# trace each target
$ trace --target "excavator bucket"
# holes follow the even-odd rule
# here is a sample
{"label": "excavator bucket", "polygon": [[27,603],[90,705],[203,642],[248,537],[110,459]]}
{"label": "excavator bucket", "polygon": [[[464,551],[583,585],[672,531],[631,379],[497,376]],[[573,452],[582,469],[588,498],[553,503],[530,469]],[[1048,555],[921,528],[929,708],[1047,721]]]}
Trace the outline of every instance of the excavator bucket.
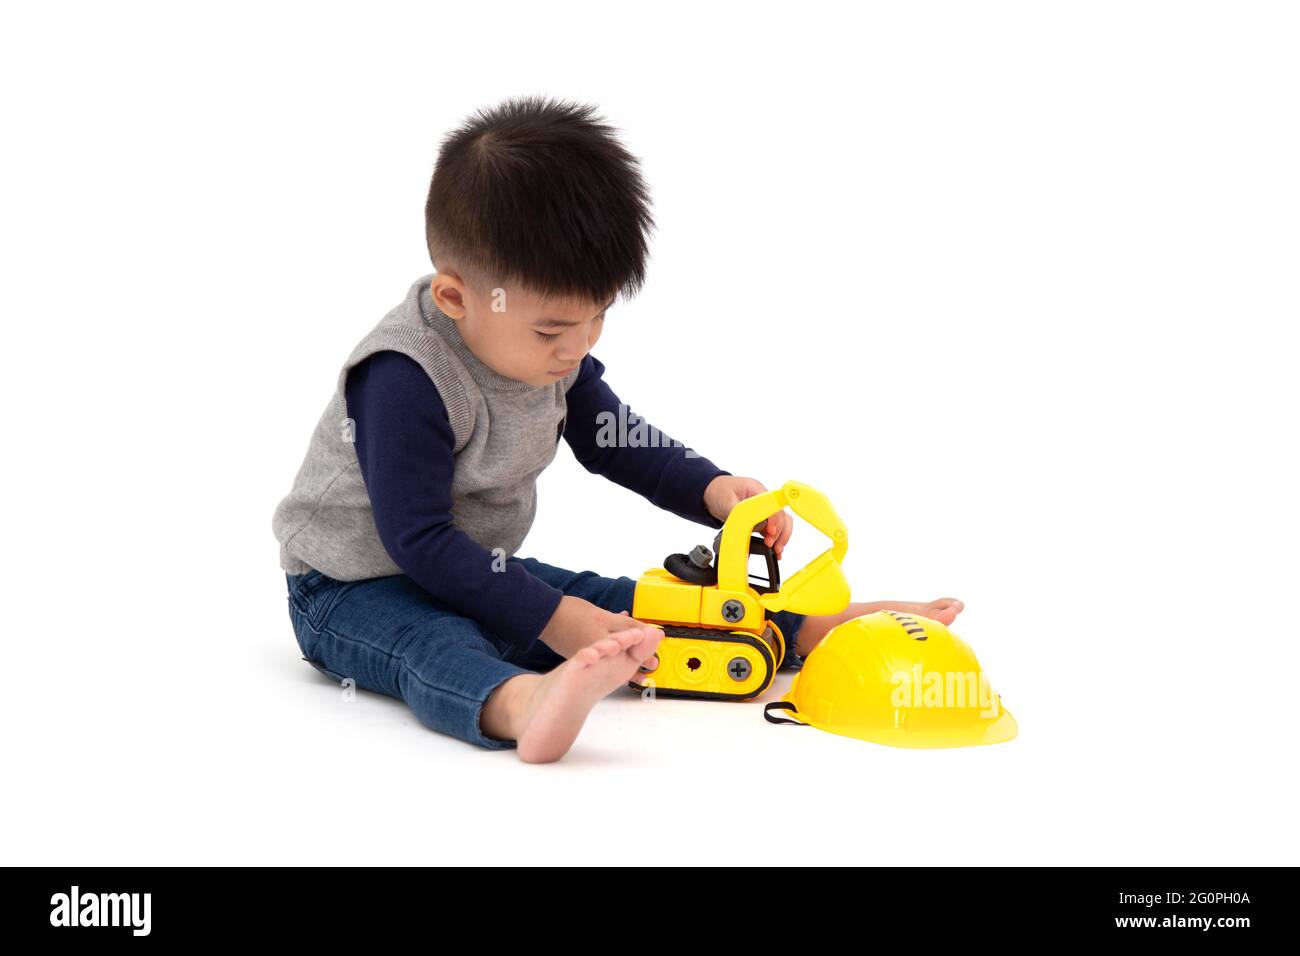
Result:
{"label": "excavator bucket", "polygon": [[759,602],[767,609],[773,611],[786,610],[805,615],[825,615],[839,613],[850,603],[851,593],[850,586],[832,549],[828,549],[793,576],[784,581],[779,592],[760,597]]}

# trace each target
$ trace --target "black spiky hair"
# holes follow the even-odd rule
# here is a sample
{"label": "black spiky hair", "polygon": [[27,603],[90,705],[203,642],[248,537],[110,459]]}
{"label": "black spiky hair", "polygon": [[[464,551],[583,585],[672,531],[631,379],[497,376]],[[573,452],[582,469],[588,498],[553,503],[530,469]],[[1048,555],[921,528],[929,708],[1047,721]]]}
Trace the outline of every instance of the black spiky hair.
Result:
{"label": "black spiky hair", "polygon": [[427,247],[434,266],[453,264],[466,274],[461,277],[482,291],[484,283],[518,283],[544,298],[568,298],[602,304],[619,295],[633,296],[644,284],[650,230],[654,227],[648,190],[640,174],[639,161],[623,147],[593,106],[533,96],[515,98],[479,111],[446,136],[440,148],[425,207]]}

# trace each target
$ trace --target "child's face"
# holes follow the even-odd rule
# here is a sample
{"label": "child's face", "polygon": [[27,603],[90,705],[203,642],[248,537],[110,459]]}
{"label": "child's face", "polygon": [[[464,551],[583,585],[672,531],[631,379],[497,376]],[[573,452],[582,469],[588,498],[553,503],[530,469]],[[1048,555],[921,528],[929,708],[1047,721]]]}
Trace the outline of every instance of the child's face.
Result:
{"label": "child's face", "polygon": [[574,370],[599,338],[609,302],[599,303],[542,299],[517,286],[478,293],[451,273],[440,273],[432,281],[433,302],[456,322],[462,338],[478,359],[503,376],[535,386],[551,385]]}

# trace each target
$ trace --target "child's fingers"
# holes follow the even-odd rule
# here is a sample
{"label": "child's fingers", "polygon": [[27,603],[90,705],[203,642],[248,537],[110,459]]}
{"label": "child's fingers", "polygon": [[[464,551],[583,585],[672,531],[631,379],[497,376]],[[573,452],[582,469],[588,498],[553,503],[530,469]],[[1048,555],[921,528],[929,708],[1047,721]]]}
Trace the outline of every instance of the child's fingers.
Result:
{"label": "child's fingers", "polygon": [[770,545],[774,545],[781,533],[783,512],[781,512],[768,518],[764,527],[764,532],[765,544]]}
{"label": "child's fingers", "polygon": [[768,519],[764,533],[764,539],[766,546],[773,547],[777,557],[781,558],[781,553],[792,532],[793,523],[788,513],[783,511]]}

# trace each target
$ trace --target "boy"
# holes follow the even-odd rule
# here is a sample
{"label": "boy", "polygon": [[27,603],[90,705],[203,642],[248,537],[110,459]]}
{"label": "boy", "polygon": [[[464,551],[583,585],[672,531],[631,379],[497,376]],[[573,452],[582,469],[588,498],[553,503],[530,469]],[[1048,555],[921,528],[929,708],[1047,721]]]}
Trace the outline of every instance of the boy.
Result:
{"label": "boy", "polygon": [[[514,748],[526,762],[555,761],[570,748],[595,702],[632,679],[653,656],[663,632],[629,618],[635,581],[561,569],[515,555],[535,517],[535,483],[564,438],[585,468],[641,494],[664,510],[716,529],[738,501],[766,490],[757,480],[735,476],[672,440],[611,448],[598,427],[603,412],[638,423],[603,380],[604,366],[591,354],[612,301],[640,290],[653,220],[637,163],[589,107],[525,97],[479,113],[447,137],[440,149],[426,204],[426,240],[436,273],[422,277],[348,356],[291,491],[276,509],[273,524],[288,585],[290,616],[303,656],[328,675],[403,699],[428,727],[489,749]],[[951,623],[961,603],[945,598],[929,604],[854,604],[840,616],[806,618],[786,611],[773,615],[791,647],[783,667],[793,667],[835,623],[888,605]],[[764,522],[764,537],[780,557],[793,523],[784,511]]]}

